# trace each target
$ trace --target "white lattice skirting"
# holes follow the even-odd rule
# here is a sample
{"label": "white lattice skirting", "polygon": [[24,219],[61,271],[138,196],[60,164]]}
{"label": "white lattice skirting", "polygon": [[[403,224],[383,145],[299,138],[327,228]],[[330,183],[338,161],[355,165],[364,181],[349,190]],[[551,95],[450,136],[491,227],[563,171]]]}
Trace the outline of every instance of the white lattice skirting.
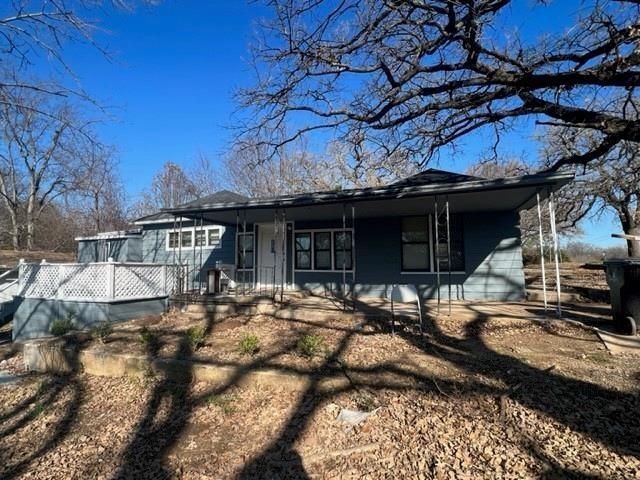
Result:
{"label": "white lattice skirting", "polygon": [[172,293],[176,285],[177,267],[172,265],[133,263],[122,263],[107,262],[103,263],[70,264],[28,263],[20,263],[18,296],[25,298],[34,298],[82,301],[118,301],[164,297]]}

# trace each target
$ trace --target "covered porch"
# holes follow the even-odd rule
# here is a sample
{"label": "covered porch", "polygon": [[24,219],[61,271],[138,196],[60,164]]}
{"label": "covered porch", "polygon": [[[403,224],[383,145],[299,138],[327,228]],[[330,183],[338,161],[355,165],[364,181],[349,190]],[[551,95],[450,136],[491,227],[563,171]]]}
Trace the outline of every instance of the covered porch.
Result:
{"label": "covered porch", "polygon": [[[220,267],[227,279],[227,289],[210,289],[207,273],[202,271],[202,260],[192,268],[200,271],[192,288],[182,289],[194,303],[199,296],[213,293],[234,296],[264,296],[283,303],[287,292],[306,292],[340,299],[344,309],[355,308],[358,299],[388,299],[390,290],[399,285],[413,285],[422,301],[433,300],[437,303],[461,300],[521,300],[524,292],[518,212],[546,199],[552,200],[553,192],[573,178],[564,174],[541,174],[497,180],[483,180],[465,176],[449,183],[401,183],[379,188],[322,192],[232,203],[190,206],[167,210],[176,216],[176,227],[180,229],[183,218],[195,222],[195,226],[210,222],[235,228],[235,264]],[[555,232],[554,204],[549,201],[549,217]],[[555,234],[551,244],[558,249]]]}

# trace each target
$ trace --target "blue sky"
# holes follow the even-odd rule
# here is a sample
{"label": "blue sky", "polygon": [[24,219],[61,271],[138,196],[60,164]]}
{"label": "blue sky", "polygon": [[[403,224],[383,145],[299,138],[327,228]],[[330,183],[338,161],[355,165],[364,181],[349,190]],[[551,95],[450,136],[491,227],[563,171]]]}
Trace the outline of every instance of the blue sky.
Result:
{"label": "blue sky", "polygon": [[[120,157],[120,166],[128,195],[133,198],[149,184],[154,174],[167,159],[188,166],[199,153],[205,153],[217,161],[228,146],[231,133],[228,129],[235,108],[232,98],[233,89],[251,83],[251,72],[246,62],[248,46],[256,20],[269,13],[259,5],[241,0],[192,1],[165,0],[156,7],[138,7],[135,12],[125,12],[107,8],[98,17],[106,32],[98,34],[98,39],[112,54],[113,61],[108,61],[96,51],[82,46],[72,46],[68,51],[69,62],[84,89],[110,108],[114,119],[99,126],[102,139],[117,146]],[[536,38],[547,28],[560,29],[572,13],[567,6],[578,2],[555,1],[550,8],[530,10],[534,0],[517,2],[512,12],[521,32],[529,38]],[[610,233],[619,230],[611,215],[605,215],[601,219],[585,222],[585,240],[602,245],[621,244],[610,238]],[[467,143],[467,150],[463,156],[443,161],[438,167],[462,171],[482,153],[482,140],[476,138]],[[504,147],[514,155],[535,156],[537,152],[530,132],[522,137],[510,138]]]}

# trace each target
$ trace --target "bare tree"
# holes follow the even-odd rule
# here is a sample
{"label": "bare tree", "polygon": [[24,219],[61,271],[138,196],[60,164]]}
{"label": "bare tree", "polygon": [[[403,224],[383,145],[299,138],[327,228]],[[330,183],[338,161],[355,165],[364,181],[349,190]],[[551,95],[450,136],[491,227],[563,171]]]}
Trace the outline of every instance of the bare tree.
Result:
{"label": "bare tree", "polygon": [[161,170],[154,175],[150,187],[142,192],[141,196],[134,207],[135,215],[140,216],[147,215],[158,211],[164,208],[171,208],[193,200],[200,196],[200,191],[196,185],[190,178],[180,165],[167,160],[163,165]]}
{"label": "bare tree", "polygon": [[[616,215],[625,234],[640,235],[640,143],[624,141],[619,143],[605,154],[589,163],[586,167],[577,169],[577,176],[574,189],[577,196],[593,206],[591,213],[599,217],[605,210],[612,210]],[[562,158],[592,149],[600,140],[599,135],[594,132],[568,128],[550,128],[544,137],[544,148],[543,153],[549,164],[554,164],[557,158]],[[627,240],[628,256],[640,257],[640,242]]]}
{"label": "bare tree", "polygon": [[[73,89],[68,86],[68,82],[54,81],[39,81],[30,74],[32,67],[42,59],[51,61],[51,66],[62,72],[62,76],[74,78],[73,69],[65,53],[65,47],[72,43],[84,43],[104,54],[108,53],[101,45],[94,40],[94,35],[99,26],[98,21],[92,17],[106,5],[111,5],[118,9],[130,10],[137,4],[154,4],[159,2],[152,0],[105,0],[88,1],[84,0],[11,0],[4,3],[0,10],[0,103],[13,102],[17,97],[13,95],[4,96],[5,90],[20,90],[33,91],[59,97],[73,96],[90,99],[80,88]],[[49,114],[38,106],[31,106],[37,111],[43,114]]]}
{"label": "bare tree", "polygon": [[[517,25],[510,26],[510,0],[434,0],[430,1],[362,0],[314,1],[300,0],[265,0],[274,17],[263,22],[253,49],[257,79],[254,87],[238,91],[238,101],[247,111],[247,121],[239,126],[245,139],[259,138],[273,150],[306,134],[320,131],[346,138],[361,135],[374,147],[391,154],[401,148],[427,161],[444,146],[453,146],[476,131],[497,142],[503,132],[527,125],[527,120],[600,132],[600,141],[587,151],[560,158],[549,168],[556,169],[568,164],[584,164],[608,152],[623,141],[640,142],[636,87],[640,84],[638,44],[640,37],[640,3],[636,0],[612,0],[574,1],[576,13],[560,32],[529,40],[517,34]],[[270,135],[284,124],[298,126],[282,138]],[[548,2],[533,2],[542,18]]]}
{"label": "bare tree", "polygon": [[103,231],[108,231],[124,229],[129,225],[126,202],[123,184],[117,170],[117,164],[114,149],[100,144],[92,143],[77,152],[78,159],[82,166],[83,176],[79,178],[73,191],[68,193],[65,197],[65,210],[74,214],[81,234],[93,234]]}
{"label": "bare tree", "polygon": [[[44,211],[61,197],[79,186],[89,172],[88,166],[79,160],[78,150],[95,143],[88,128],[71,129],[72,124],[79,126],[83,123],[74,110],[66,104],[51,104],[40,93],[28,92],[16,97],[16,101],[0,105],[0,116],[3,121],[0,149],[0,195],[11,218],[13,247],[18,248],[21,229],[24,229],[25,245],[28,250],[33,248],[36,225]],[[53,113],[50,117],[40,115],[37,110],[44,108]]]}
{"label": "bare tree", "polygon": [[[557,228],[559,233],[568,236],[580,233],[580,222],[590,213],[594,203],[593,198],[585,194],[585,185],[581,182],[572,182],[555,193],[556,200],[555,204]],[[468,174],[486,178],[500,178],[530,174],[545,167],[541,163],[530,164],[521,159],[510,158],[503,161],[489,160],[482,161],[470,166],[467,170]],[[522,241],[526,247],[530,247],[538,242],[539,230],[539,221],[537,207],[520,213],[520,225]],[[543,233],[546,237],[551,235],[549,219],[548,201],[544,198],[541,202],[542,226]]]}
{"label": "bare tree", "polygon": [[313,154],[303,140],[286,145],[277,156],[269,156],[266,147],[257,141],[249,149],[247,144],[237,145],[224,160],[226,182],[232,189],[252,197],[267,197],[285,194],[377,186],[393,182],[417,172],[417,165],[406,156],[402,157],[399,153],[392,156],[381,155],[368,149],[364,143],[331,142],[322,154]]}

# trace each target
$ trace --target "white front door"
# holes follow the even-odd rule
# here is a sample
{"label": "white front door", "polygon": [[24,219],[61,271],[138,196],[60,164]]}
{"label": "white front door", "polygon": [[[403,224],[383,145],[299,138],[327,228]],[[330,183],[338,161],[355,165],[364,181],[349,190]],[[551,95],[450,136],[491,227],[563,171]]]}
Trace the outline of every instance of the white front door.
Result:
{"label": "white front door", "polygon": [[258,224],[258,254],[257,277],[258,284],[263,286],[274,285],[275,280],[275,286],[280,285],[282,280],[284,271],[286,271],[286,267],[283,267],[283,240],[282,225],[278,225],[278,234],[275,233],[273,224]]}

